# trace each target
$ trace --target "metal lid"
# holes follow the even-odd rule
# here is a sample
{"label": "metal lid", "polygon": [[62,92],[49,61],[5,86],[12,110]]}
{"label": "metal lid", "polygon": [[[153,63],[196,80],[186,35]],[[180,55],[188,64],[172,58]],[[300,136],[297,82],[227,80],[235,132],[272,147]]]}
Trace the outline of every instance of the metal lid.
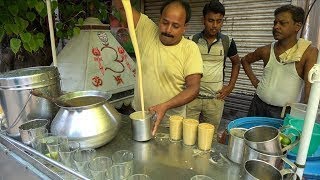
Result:
{"label": "metal lid", "polygon": [[53,82],[51,80],[59,78],[59,75],[58,68],[54,66],[36,66],[38,67],[33,67],[20,69],[7,72],[0,74],[0,89],[24,89],[31,86],[36,85],[37,87],[46,86],[49,82]]}

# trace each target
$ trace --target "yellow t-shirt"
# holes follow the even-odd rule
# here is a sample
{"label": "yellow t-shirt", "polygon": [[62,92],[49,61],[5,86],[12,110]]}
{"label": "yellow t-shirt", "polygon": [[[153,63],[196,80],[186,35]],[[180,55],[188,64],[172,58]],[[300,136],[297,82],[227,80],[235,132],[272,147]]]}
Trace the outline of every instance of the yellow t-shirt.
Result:
{"label": "yellow t-shirt", "polygon": [[[185,79],[188,75],[195,74],[202,74],[202,67],[203,69],[201,55],[197,46],[193,41],[183,38],[177,45],[171,46],[164,46],[159,39],[159,33],[158,26],[150,19],[146,15],[141,14],[136,30],[137,39],[141,57],[142,79],[143,83],[145,110],[152,106],[165,102],[182,92],[185,86]],[[185,117],[186,111],[185,105],[180,107],[168,110],[165,117],[161,123],[168,124],[167,120],[170,115],[180,115]],[[138,87],[138,83],[136,83],[134,95],[133,106],[136,111],[141,110],[140,95]]]}

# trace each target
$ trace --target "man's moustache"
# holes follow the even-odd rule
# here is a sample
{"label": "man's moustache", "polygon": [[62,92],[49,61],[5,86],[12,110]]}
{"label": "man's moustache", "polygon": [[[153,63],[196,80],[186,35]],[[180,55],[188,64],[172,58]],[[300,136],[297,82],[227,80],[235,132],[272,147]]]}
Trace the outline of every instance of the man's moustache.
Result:
{"label": "man's moustache", "polygon": [[168,37],[173,38],[175,36],[165,33],[161,33],[162,35]]}
{"label": "man's moustache", "polygon": [[280,32],[273,30],[273,34],[277,33],[281,33]]}

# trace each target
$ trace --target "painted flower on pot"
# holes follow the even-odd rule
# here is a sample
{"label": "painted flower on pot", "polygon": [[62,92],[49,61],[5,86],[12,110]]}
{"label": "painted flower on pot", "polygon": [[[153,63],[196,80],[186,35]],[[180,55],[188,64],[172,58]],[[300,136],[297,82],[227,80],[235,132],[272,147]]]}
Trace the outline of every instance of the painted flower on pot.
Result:
{"label": "painted flower on pot", "polygon": [[101,53],[99,49],[97,48],[92,48],[92,54],[95,56],[101,56]]}

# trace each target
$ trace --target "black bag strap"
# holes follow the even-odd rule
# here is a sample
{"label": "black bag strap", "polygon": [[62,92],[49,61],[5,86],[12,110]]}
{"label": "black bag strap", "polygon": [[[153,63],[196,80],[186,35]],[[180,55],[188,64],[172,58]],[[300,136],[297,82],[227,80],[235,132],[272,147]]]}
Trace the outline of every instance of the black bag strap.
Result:
{"label": "black bag strap", "polygon": [[[224,51],[224,53],[225,59],[226,59],[230,45],[230,41],[229,36],[222,34],[221,35],[221,39]],[[200,38],[201,38],[201,33],[197,33],[197,34],[191,36],[188,38],[196,43],[198,43]]]}
{"label": "black bag strap", "polygon": [[224,55],[225,59],[226,59],[230,45],[230,43],[229,36],[222,34],[221,35],[221,39],[224,50]]}
{"label": "black bag strap", "polygon": [[[230,40],[229,36],[225,35],[221,33],[220,36],[221,34],[221,39],[224,51],[224,68],[222,69],[225,69],[226,65],[226,61],[225,63],[227,56],[230,45]],[[188,38],[196,43],[198,43],[200,38],[201,38],[201,33],[197,33],[197,34],[191,36]],[[225,71],[223,71],[223,77],[225,77]]]}

